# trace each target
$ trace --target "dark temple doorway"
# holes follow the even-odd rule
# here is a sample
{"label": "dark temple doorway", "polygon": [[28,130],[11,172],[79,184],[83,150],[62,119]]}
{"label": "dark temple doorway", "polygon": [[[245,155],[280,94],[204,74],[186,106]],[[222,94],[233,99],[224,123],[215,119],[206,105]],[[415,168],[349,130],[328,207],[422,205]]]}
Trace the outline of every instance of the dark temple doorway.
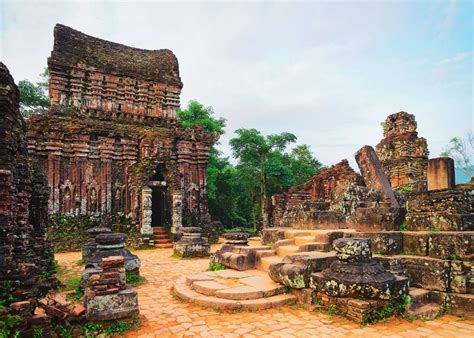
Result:
{"label": "dark temple doorway", "polygon": [[152,226],[156,227],[157,226],[166,226],[166,189],[162,187],[152,187]]}
{"label": "dark temple doorway", "polygon": [[167,184],[165,178],[166,169],[164,164],[158,164],[155,170],[154,174],[151,178],[150,182],[150,186],[152,190],[152,227],[164,227],[169,225],[168,218],[167,191]]}

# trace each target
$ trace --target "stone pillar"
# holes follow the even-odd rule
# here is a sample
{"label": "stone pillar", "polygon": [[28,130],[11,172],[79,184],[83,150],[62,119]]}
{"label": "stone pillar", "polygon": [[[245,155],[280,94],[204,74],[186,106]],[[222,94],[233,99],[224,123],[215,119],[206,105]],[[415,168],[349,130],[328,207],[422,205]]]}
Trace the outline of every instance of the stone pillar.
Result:
{"label": "stone pillar", "polygon": [[152,220],[152,189],[147,186],[142,188],[141,195],[141,234],[146,237],[150,237],[153,235]]}
{"label": "stone pillar", "polygon": [[428,163],[428,169],[427,178],[428,190],[451,189],[455,189],[455,178],[454,159],[447,157],[441,157],[439,158],[430,159]]}
{"label": "stone pillar", "polygon": [[373,148],[366,145],[359,150],[355,155],[356,160],[367,187],[374,189],[381,193],[385,198],[391,202],[392,207],[399,207],[398,203],[389,182],[387,177],[384,172],[381,164]]}
{"label": "stone pillar", "polygon": [[173,193],[172,196],[172,220],[171,233],[173,234],[177,234],[179,230],[182,226],[182,200],[183,198],[181,193]]}

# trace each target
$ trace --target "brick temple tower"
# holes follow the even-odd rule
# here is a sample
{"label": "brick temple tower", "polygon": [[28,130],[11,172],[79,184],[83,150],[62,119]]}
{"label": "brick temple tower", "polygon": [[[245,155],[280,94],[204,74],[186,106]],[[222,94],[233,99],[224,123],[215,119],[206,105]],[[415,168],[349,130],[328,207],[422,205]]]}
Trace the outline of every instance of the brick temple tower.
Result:
{"label": "brick temple tower", "polygon": [[185,220],[204,221],[208,219],[206,188],[206,173],[210,148],[217,139],[199,127],[183,128],[177,119],[176,112],[180,105],[180,93],[183,85],[180,78],[177,57],[169,50],[145,50],[134,48],[92,37],[59,24],[54,27],[54,47],[49,59],[51,107],[48,114],[35,116],[29,120],[28,147],[33,169],[46,173],[50,191],[49,212],[64,215],[125,215],[137,223],[144,237],[153,235],[153,226],[163,226],[175,233]]}
{"label": "brick temple tower", "polygon": [[392,188],[394,188],[419,181],[426,181],[429,152],[426,139],[422,137],[418,137],[417,128],[417,124],[415,120],[415,116],[406,112],[399,112],[388,116],[382,124],[384,137],[376,147],[376,153],[391,184]]}

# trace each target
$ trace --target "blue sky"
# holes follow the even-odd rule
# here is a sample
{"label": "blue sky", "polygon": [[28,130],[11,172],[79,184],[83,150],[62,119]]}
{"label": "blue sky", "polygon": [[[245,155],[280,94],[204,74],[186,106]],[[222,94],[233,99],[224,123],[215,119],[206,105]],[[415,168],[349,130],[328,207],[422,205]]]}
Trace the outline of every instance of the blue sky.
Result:
{"label": "blue sky", "polygon": [[75,2],[17,2],[0,1],[0,58],[9,68],[16,81],[26,78],[34,80],[45,66],[53,44],[52,31],[55,23],[62,23],[91,35],[136,47],[151,49],[170,48],[178,56],[183,83],[182,105],[194,98],[207,105],[212,105],[217,114],[228,119],[227,133],[222,137],[220,149],[230,156],[228,142],[236,128],[257,128],[266,134],[290,131],[298,137],[298,142],[309,144],[315,155],[327,166],[347,157],[355,167],[352,154],[365,144],[375,145],[382,137],[381,123],[387,115],[402,110],[416,114],[420,136],[427,137],[431,157],[437,157],[452,137],[465,135],[474,129],[473,112],[473,71],[472,62],[473,2],[469,1],[287,2]]}

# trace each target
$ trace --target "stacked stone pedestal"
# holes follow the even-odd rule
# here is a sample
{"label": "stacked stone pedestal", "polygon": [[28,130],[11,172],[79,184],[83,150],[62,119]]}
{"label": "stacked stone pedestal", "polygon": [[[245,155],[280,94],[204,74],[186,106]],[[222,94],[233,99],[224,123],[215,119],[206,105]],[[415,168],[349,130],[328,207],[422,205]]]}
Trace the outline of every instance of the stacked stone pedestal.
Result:
{"label": "stacked stone pedestal", "polygon": [[138,276],[141,263],[139,257],[133,254],[125,247],[126,235],[121,233],[113,233],[107,232],[106,228],[91,228],[90,236],[95,236],[93,240],[91,239],[86,242],[83,248],[83,255],[85,263],[85,269],[82,274],[81,281],[81,286],[84,288],[90,275],[100,272],[100,266],[102,259],[112,256],[120,256],[124,257],[124,266],[127,273],[137,274]]}
{"label": "stacked stone pedestal", "polygon": [[88,278],[87,287],[85,291],[84,300],[86,311],[86,318],[89,320],[111,320],[130,317],[139,314],[138,299],[136,291],[131,287],[126,285],[126,278],[124,265],[125,261],[123,256],[112,256],[101,259],[101,270],[97,273],[91,274]]}
{"label": "stacked stone pedestal", "polygon": [[335,305],[340,313],[355,321],[362,322],[370,318],[370,313],[384,307],[390,302],[400,299],[404,295],[408,294],[408,278],[395,275],[385,269],[383,265],[373,259],[371,251],[371,240],[364,238],[344,238],[334,241],[333,246],[336,251],[337,260],[332,262],[329,267],[321,272],[312,273],[310,283],[311,288],[315,289],[316,295],[325,306]]}
{"label": "stacked stone pedestal", "polygon": [[201,228],[197,227],[184,227],[180,229],[182,236],[179,241],[174,243],[174,254],[180,257],[205,257],[209,256],[210,252],[210,246],[208,242],[207,238],[201,236]]}
{"label": "stacked stone pedestal", "polygon": [[110,233],[111,231],[109,228],[105,227],[94,227],[92,228],[87,230],[87,231],[89,235],[89,239],[84,243],[82,251],[82,259],[85,261],[90,257],[94,256],[97,250],[97,243],[94,239],[99,235],[105,233]]}

